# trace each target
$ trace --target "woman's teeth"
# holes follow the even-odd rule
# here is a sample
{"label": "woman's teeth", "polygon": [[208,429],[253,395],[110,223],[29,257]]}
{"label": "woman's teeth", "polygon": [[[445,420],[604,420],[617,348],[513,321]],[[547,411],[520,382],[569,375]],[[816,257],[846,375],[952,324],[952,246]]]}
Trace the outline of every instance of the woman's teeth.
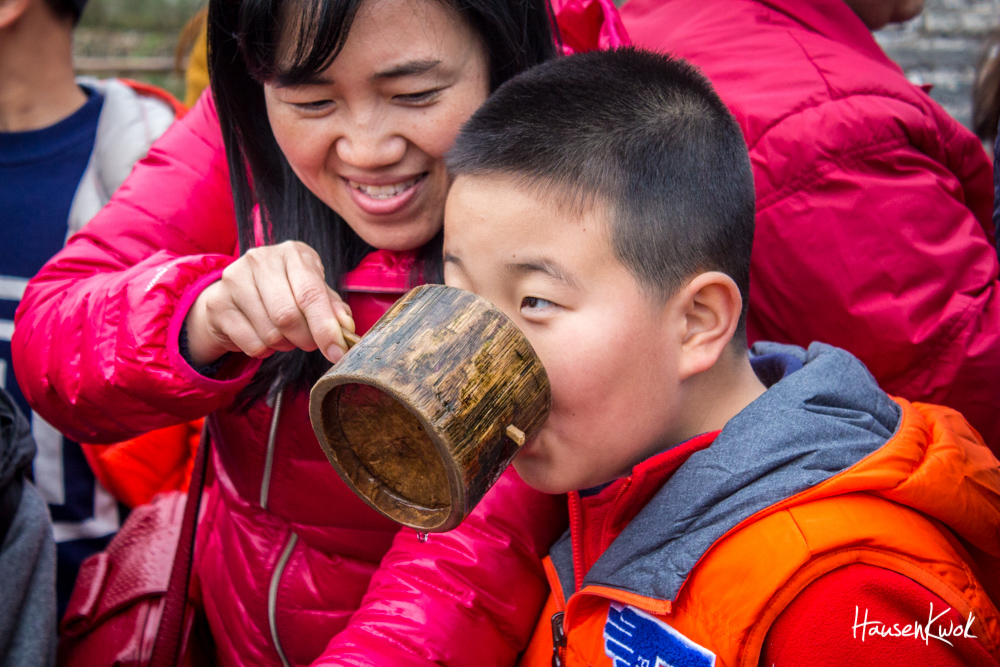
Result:
{"label": "woman's teeth", "polygon": [[419,180],[419,176],[409,180],[394,184],[384,185],[367,185],[348,180],[350,186],[360,191],[373,199],[386,199],[397,195],[405,191],[414,185]]}

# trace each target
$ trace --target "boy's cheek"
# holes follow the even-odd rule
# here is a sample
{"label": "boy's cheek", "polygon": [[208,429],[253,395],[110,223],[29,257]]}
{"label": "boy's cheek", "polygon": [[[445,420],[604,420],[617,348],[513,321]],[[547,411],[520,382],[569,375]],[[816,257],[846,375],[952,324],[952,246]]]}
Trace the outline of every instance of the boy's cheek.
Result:
{"label": "boy's cheek", "polygon": [[449,264],[445,264],[444,269],[444,283],[446,286],[469,290],[468,284],[461,271],[455,268]]}

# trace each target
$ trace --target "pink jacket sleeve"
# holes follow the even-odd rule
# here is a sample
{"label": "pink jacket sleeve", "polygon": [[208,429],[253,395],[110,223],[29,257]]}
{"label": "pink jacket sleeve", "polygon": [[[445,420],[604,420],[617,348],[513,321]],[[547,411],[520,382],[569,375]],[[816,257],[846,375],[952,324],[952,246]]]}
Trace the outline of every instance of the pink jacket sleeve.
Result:
{"label": "pink jacket sleeve", "polygon": [[496,667],[513,665],[527,643],[549,591],[541,561],[557,537],[566,529],[565,496],[547,496],[528,487],[511,467],[460,527],[448,533],[429,535],[426,543],[419,543],[415,531],[402,529],[372,580],[360,609],[354,614],[348,627],[331,641],[325,654],[313,665],[349,665],[361,667],[427,667],[433,664],[454,667]]}
{"label": "pink jacket sleeve", "polygon": [[236,355],[215,380],[198,375],[178,354],[178,337],[185,313],[201,290],[220,275],[236,254],[236,229],[224,149],[215,109],[207,96],[157,141],[109,204],[44,267],[29,285],[16,314],[12,345],[17,381],[34,409],[55,427],[78,440],[95,443],[119,441],[155,429],[201,417],[228,403],[248,381],[259,363]]}
{"label": "pink jacket sleeve", "polygon": [[[943,404],[961,411],[995,452],[1000,452],[1000,287],[991,218],[992,178],[976,138],[960,136],[923,141],[923,145],[941,149],[937,155],[916,149],[911,138],[898,132],[872,132],[871,142],[832,146],[821,139],[838,129],[812,125],[808,136],[820,137],[814,145],[795,144],[800,164],[808,166],[799,181],[771,180],[771,174],[784,174],[781,162],[793,153],[792,141],[801,128],[777,131],[760,141],[752,152],[758,195],[758,216],[751,279],[750,333],[752,338],[806,343],[816,339],[848,349],[863,361],[887,392],[913,400]],[[849,109],[839,113],[826,110],[827,123],[854,124]],[[908,106],[900,103],[894,115],[907,119]],[[848,108],[851,99],[837,103]],[[915,119],[908,127],[922,127]]]}

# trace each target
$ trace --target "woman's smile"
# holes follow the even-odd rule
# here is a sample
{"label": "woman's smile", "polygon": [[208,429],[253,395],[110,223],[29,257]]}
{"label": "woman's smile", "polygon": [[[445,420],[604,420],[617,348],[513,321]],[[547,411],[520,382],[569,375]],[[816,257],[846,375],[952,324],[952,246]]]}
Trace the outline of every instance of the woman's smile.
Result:
{"label": "woman's smile", "polygon": [[428,172],[424,172],[416,176],[410,177],[403,180],[395,177],[391,180],[383,178],[358,180],[343,178],[344,182],[348,188],[353,202],[364,212],[372,216],[385,216],[398,213],[407,207],[419,194]]}

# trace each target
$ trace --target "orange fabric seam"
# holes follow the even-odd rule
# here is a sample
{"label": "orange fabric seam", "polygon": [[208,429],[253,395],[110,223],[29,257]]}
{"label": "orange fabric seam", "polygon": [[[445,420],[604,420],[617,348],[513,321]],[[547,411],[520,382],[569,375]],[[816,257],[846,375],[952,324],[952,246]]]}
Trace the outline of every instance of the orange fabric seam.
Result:
{"label": "orange fabric seam", "polygon": [[576,595],[588,594],[606,598],[614,601],[633,606],[647,612],[659,615],[668,615],[672,609],[672,602],[668,600],[657,600],[633,593],[599,585],[588,585]]}
{"label": "orange fabric seam", "polygon": [[[814,558],[801,568],[770,600],[747,638],[740,661],[742,667],[755,667],[759,660],[759,655],[770,627],[781,613],[801,591],[822,575],[849,564],[864,563],[899,573],[912,579],[940,597],[963,616],[968,616],[972,610],[964,598],[947,583],[934,577],[908,558],[866,548],[855,548],[842,550]],[[982,632],[989,651],[995,653],[996,649],[986,632]],[[985,631],[982,619],[977,619],[976,626]]]}
{"label": "orange fabric seam", "polygon": [[543,560],[543,566],[555,603],[557,611],[565,611],[566,605],[565,593],[564,592],[554,564],[550,556],[546,556]]}

